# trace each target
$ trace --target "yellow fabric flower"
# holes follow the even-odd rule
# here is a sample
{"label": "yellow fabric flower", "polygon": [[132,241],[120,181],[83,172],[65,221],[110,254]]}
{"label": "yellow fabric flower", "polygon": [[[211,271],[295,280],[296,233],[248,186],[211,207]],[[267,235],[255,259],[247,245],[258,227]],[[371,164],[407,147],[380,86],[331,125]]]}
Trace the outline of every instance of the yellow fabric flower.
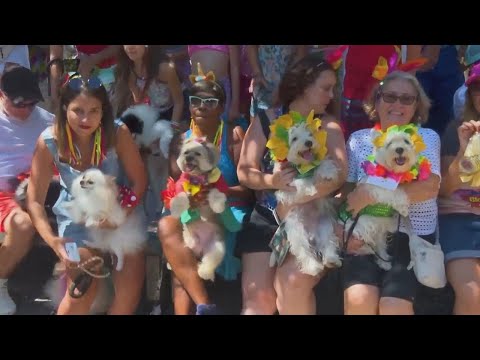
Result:
{"label": "yellow fabric flower", "polygon": [[191,194],[193,196],[197,194],[200,190],[201,189],[201,185],[194,185],[187,181],[185,181],[182,185],[184,190],[187,194]]}
{"label": "yellow fabric flower", "polygon": [[[273,161],[284,161],[288,154],[288,130],[293,126],[305,122],[307,127],[313,134],[319,146],[316,150],[314,160],[317,164],[313,164],[314,167],[317,166],[319,161],[323,159],[326,155],[327,151],[326,143],[327,135],[326,130],[320,129],[322,123],[320,119],[314,117],[314,111],[312,110],[309,114],[306,119],[301,117],[298,113],[292,112],[281,116],[274,121],[270,127],[271,133],[266,146],[270,150]],[[309,165],[303,167],[305,168]]]}
{"label": "yellow fabric flower", "polygon": [[410,136],[416,153],[419,153],[425,150],[426,148],[426,146],[424,142],[423,143],[423,138],[416,132]]}
{"label": "yellow fabric flower", "polygon": [[388,73],[388,64],[387,59],[381,56],[380,55],[377,65],[376,65],[372,74],[372,77],[378,80],[383,80]]}

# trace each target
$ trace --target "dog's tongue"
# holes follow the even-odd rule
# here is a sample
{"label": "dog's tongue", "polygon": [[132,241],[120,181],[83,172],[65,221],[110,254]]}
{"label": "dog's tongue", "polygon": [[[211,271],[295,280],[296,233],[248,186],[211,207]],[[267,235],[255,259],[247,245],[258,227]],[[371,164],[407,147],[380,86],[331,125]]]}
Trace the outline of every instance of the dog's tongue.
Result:
{"label": "dog's tongue", "polygon": [[399,157],[395,159],[396,164],[400,166],[404,165],[406,160],[404,157]]}
{"label": "dog's tongue", "polygon": [[302,152],[301,153],[302,158],[308,161],[313,161],[313,155],[311,151],[310,150],[306,150]]}
{"label": "dog's tongue", "polygon": [[188,164],[188,162],[185,166],[186,171],[189,172],[193,170],[194,168],[195,167],[191,164]]}

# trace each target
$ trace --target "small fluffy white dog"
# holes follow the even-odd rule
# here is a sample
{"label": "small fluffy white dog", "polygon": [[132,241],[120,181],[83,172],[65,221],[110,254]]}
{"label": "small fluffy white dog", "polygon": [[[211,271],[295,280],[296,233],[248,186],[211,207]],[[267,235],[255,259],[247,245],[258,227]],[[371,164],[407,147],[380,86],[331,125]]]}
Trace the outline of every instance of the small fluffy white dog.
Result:
{"label": "small fluffy white dog", "polygon": [[[224,236],[222,227],[218,224],[217,215],[223,212],[226,206],[226,195],[215,187],[211,187],[208,191],[207,199],[208,205],[199,207],[200,219],[183,225],[183,236],[185,244],[188,248],[192,249],[196,256],[201,258],[198,267],[198,274],[202,279],[214,281],[215,270],[223,259],[225,252]],[[176,195],[171,199],[170,208],[172,216],[179,218],[184,211],[190,209],[190,194],[184,191],[182,183],[187,180],[191,183],[199,183],[203,186],[208,185],[209,174],[215,169],[219,160],[219,152],[213,144],[206,142],[202,139],[188,139],[183,143],[177,163],[182,172],[182,176],[176,184]]]}
{"label": "small fluffy white dog", "polygon": [[[334,220],[334,212],[331,199],[316,199],[304,204],[296,206],[290,210],[284,220],[287,238],[290,245],[290,251],[296,258],[301,272],[314,276],[318,275],[326,267],[340,266],[341,262],[338,251],[338,239],[335,234],[333,226]],[[275,194],[278,201],[286,205],[294,203],[305,196],[312,196],[317,192],[315,184],[322,180],[335,180],[338,175],[338,169],[334,161],[327,156],[320,163],[311,177],[295,179],[290,185],[296,188],[295,192],[277,191]],[[320,146],[305,122],[289,127],[288,136],[289,148],[287,158],[288,162],[298,166],[312,163],[315,154]],[[281,166],[281,162],[275,162],[276,170]],[[272,257],[271,264],[275,261]]]}
{"label": "small fluffy white dog", "polygon": [[[103,174],[99,169],[89,169],[80,175],[73,181],[71,192],[73,199],[64,205],[71,215],[73,223],[84,223],[89,230],[90,240],[83,240],[86,245],[90,247],[114,253],[117,258],[116,270],[120,271],[123,267],[125,254],[135,253],[143,247],[146,241],[146,230],[141,218],[133,211],[128,217],[125,209],[121,207],[118,197],[118,189],[113,177]],[[118,227],[114,229],[103,229],[98,227],[100,223],[105,220]]]}
{"label": "small fluffy white dog", "polygon": [[128,127],[140,149],[149,149],[151,153],[145,154],[144,159],[147,168],[149,179],[149,183],[154,192],[157,211],[160,212],[162,206],[160,193],[164,189],[168,176],[168,162],[169,146],[174,134],[170,121],[159,119],[159,112],[154,108],[145,104],[139,104],[131,107],[124,112],[120,118]]}
{"label": "small fluffy white dog", "polygon": [[[358,221],[353,230],[352,234],[357,238],[363,240],[365,244],[358,250],[357,254],[377,254],[377,263],[383,270],[388,270],[392,267],[389,261],[383,261],[390,258],[387,252],[387,234],[397,231],[398,219],[396,216],[392,217],[377,217],[364,214],[359,217]],[[388,133],[382,146],[373,148],[376,162],[381,165],[389,171],[397,174],[408,172],[417,161],[417,154],[409,134],[401,131]],[[392,207],[402,216],[407,216],[409,211],[409,199],[406,193],[402,189],[398,187],[394,190],[390,190],[376,185],[366,183],[367,177],[360,181],[365,187],[376,203],[388,205]],[[345,231],[347,233],[353,222],[352,218],[346,222]],[[372,130],[372,138],[378,137],[378,133]]]}

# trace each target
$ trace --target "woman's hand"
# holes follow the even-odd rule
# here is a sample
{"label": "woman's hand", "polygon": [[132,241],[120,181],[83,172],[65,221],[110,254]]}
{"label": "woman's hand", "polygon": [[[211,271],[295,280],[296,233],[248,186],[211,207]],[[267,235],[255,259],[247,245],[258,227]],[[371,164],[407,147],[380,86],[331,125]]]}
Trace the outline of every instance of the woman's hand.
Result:
{"label": "woman's hand", "polygon": [[347,211],[351,212],[354,217],[364,208],[369,205],[372,205],[376,203],[375,199],[373,199],[363,184],[359,184],[352,192],[347,195]]}
{"label": "woman's hand", "polygon": [[460,148],[459,152],[464,152],[472,135],[480,131],[480,121],[477,121],[471,120],[462,123],[457,130],[459,140]]}
{"label": "woman's hand", "polygon": [[297,170],[289,166],[287,162],[282,162],[280,168],[274,169],[271,179],[271,184],[272,188],[284,191],[294,191],[296,188],[289,185],[295,178],[297,174]]}
{"label": "woman's hand", "polygon": [[117,225],[111,223],[106,219],[104,219],[100,221],[98,225],[98,228],[103,229],[108,229],[113,230],[117,228]]}
{"label": "woman's hand", "polygon": [[61,262],[65,264],[66,268],[73,268],[78,266],[78,262],[73,261],[69,258],[65,248],[65,244],[68,242],[72,242],[72,240],[65,238],[60,237],[56,236],[51,242],[53,244],[52,248],[60,260]]}
{"label": "woman's hand", "polygon": [[78,71],[83,79],[87,79],[89,78],[92,71],[94,69],[95,63],[92,57],[88,55],[84,54],[80,54],[79,56],[80,62],[78,67]]}

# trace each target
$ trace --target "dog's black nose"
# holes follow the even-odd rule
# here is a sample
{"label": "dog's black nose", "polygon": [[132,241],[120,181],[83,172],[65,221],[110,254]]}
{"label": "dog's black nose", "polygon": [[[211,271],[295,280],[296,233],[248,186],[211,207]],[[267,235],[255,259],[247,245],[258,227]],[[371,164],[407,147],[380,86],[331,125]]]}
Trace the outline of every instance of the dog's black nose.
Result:
{"label": "dog's black nose", "polygon": [[313,142],[309,140],[308,139],[305,143],[305,146],[309,148],[311,148],[313,146]]}
{"label": "dog's black nose", "polygon": [[186,156],[185,160],[188,162],[190,162],[194,160],[194,157],[189,155],[190,156]]}
{"label": "dog's black nose", "polygon": [[404,151],[405,150],[401,147],[399,147],[395,149],[396,153],[400,155],[402,155]]}

